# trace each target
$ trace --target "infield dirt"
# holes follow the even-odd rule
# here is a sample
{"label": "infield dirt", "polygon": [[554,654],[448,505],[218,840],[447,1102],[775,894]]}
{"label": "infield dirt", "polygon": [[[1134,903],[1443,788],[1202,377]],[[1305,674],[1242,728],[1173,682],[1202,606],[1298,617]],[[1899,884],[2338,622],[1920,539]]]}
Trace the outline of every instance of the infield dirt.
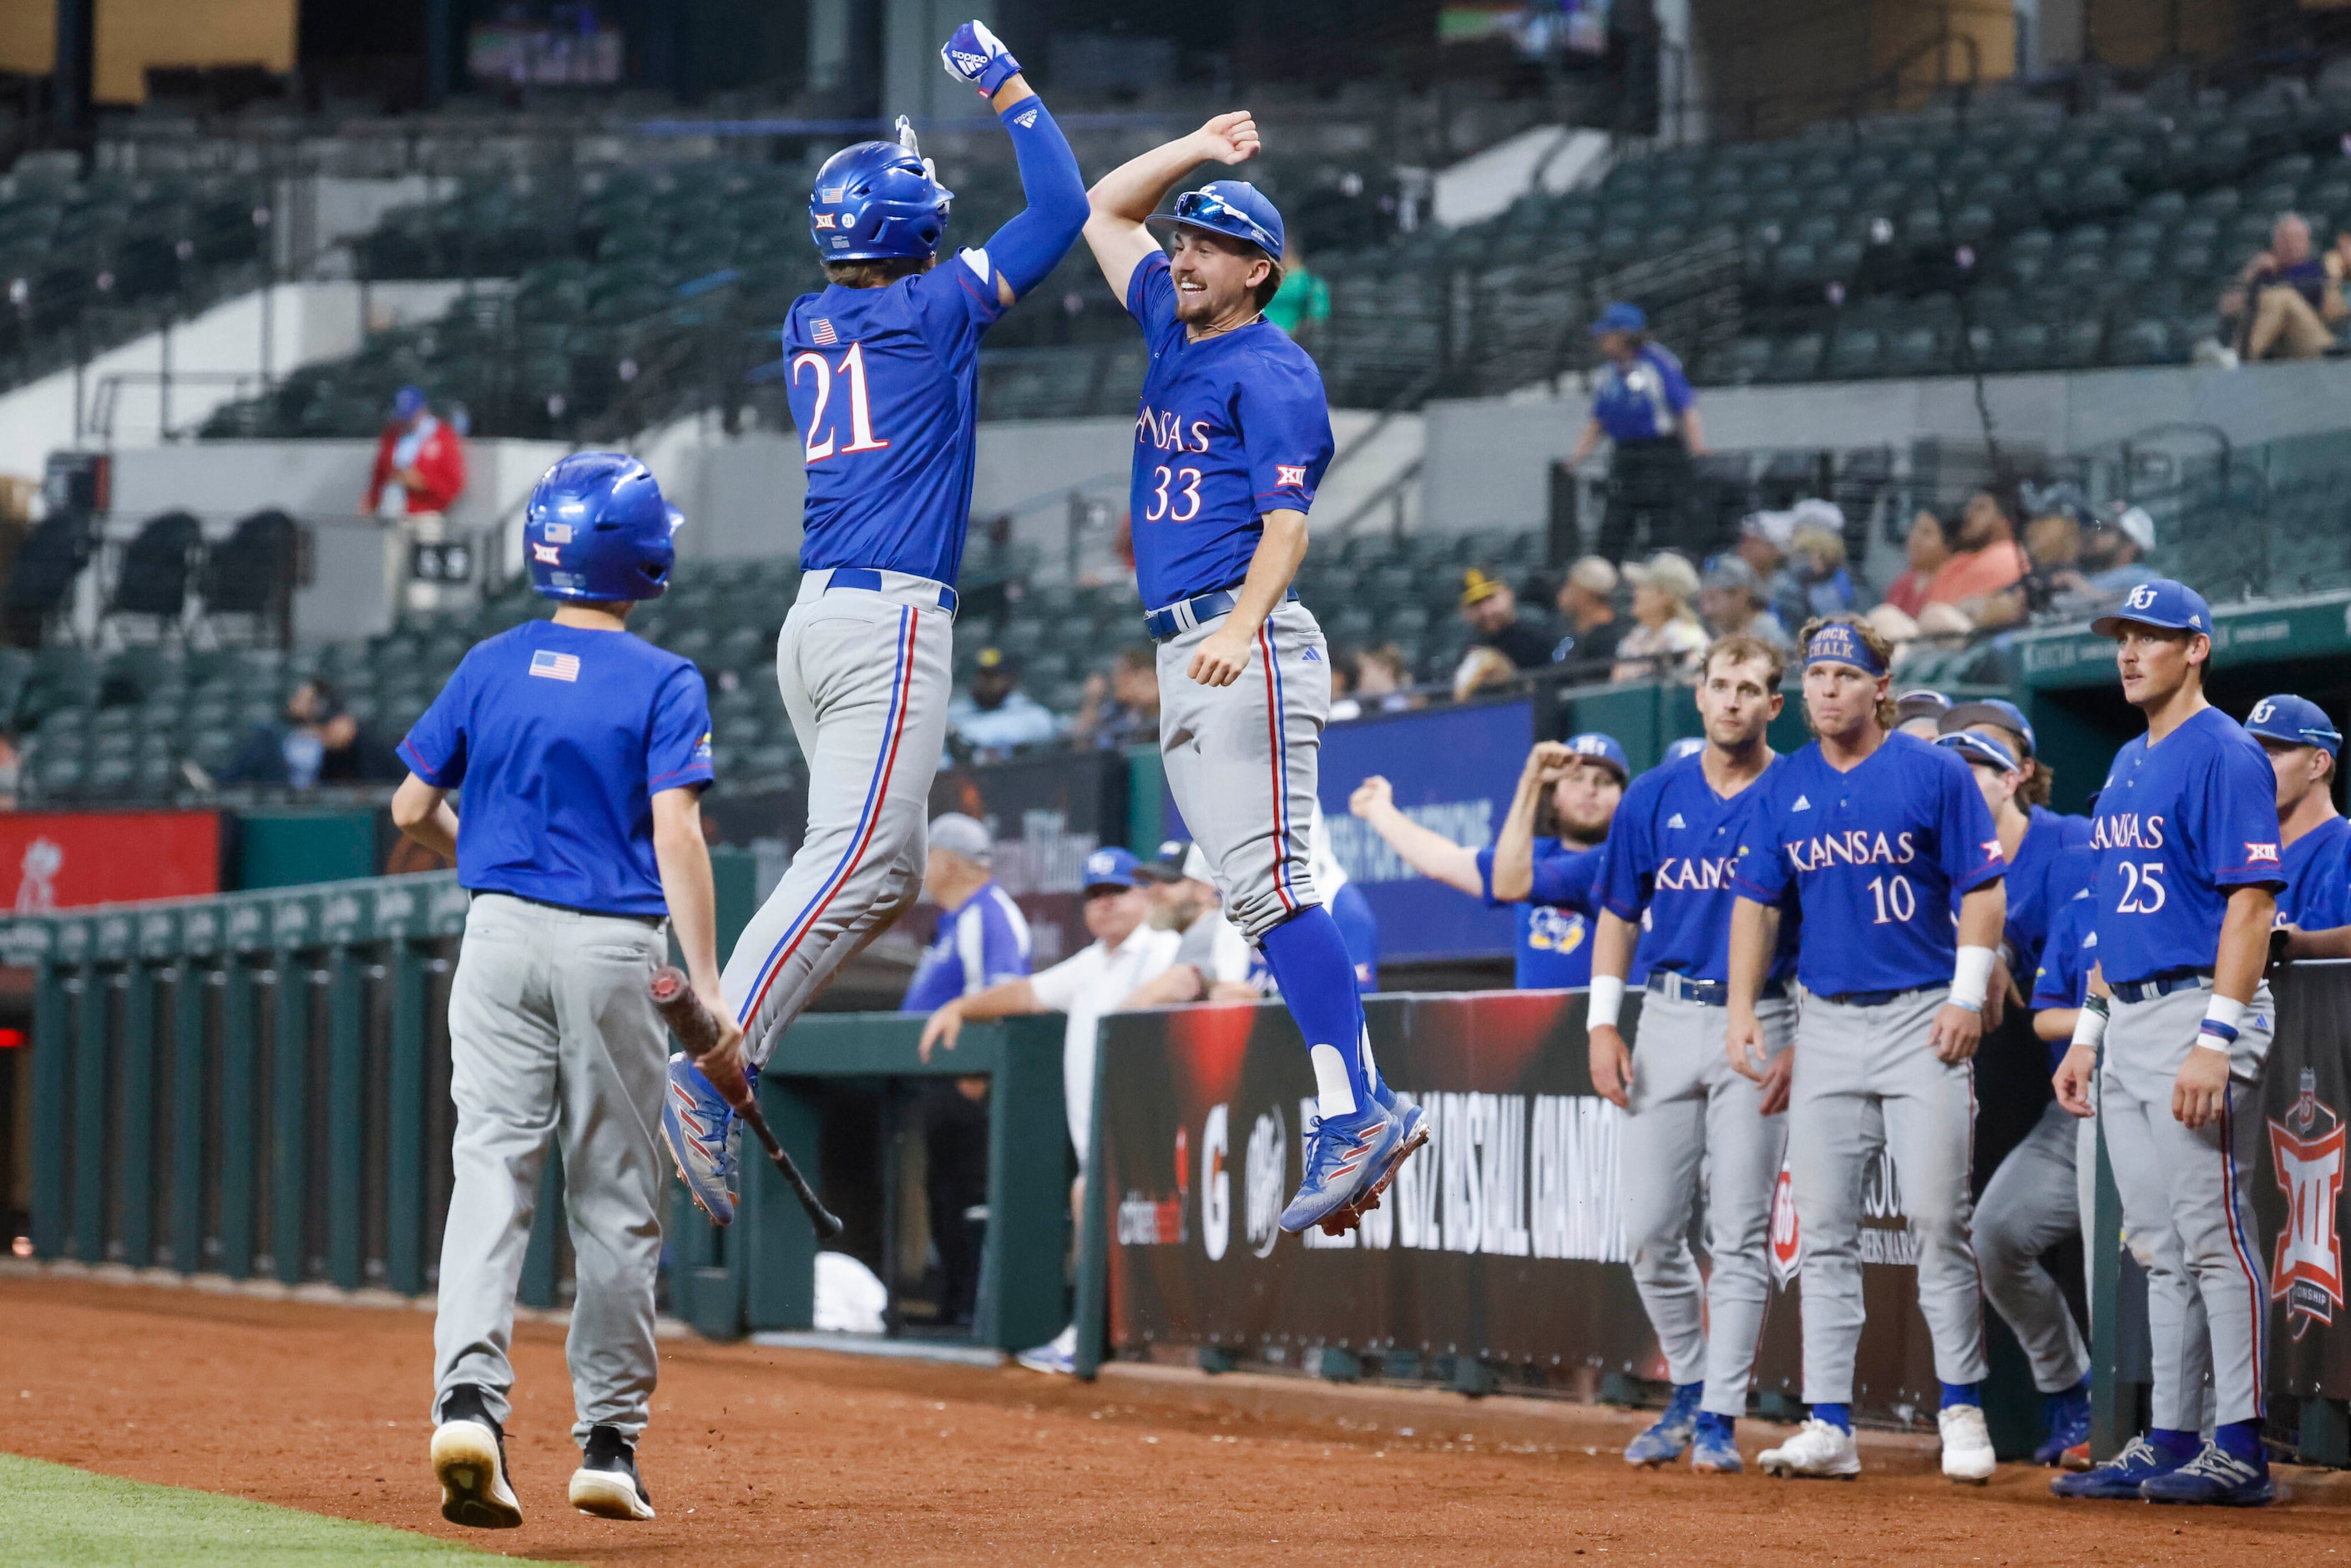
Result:
{"label": "infield dirt", "polygon": [[[0,1450],[423,1531],[521,1556],[585,1562],[695,1563],[1122,1561],[1413,1563],[1661,1560],[1680,1563],[2254,1563],[2304,1568],[2351,1559],[2351,1490],[2337,1479],[2295,1471],[2294,1503],[2262,1512],[2222,1514],[2051,1500],[2044,1471],[2006,1466],[1989,1489],[1958,1489],[1939,1479],[1930,1442],[1896,1436],[1865,1441],[1865,1475],[1851,1485],[1632,1471],[1616,1455],[1640,1417],[1589,1406],[1122,1368],[1092,1386],[1029,1374],[670,1340],[642,1463],[660,1519],[636,1526],[590,1520],[563,1505],[575,1452],[559,1328],[523,1326],[508,1451],[528,1523],[516,1532],[465,1531],[442,1522],[426,1456],[432,1320],[423,1312],[359,1309],[49,1278],[0,1280]],[[1740,1429],[1750,1460],[1779,1430],[1749,1421]]]}

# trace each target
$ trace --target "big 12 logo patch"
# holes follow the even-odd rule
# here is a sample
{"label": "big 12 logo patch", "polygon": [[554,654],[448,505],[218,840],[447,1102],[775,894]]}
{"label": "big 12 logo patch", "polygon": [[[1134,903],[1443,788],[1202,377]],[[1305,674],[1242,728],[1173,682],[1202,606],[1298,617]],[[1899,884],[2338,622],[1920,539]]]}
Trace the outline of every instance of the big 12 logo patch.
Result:
{"label": "big 12 logo patch", "polygon": [[2283,1122],[2268,1119],[2276,1182],[2289,1204],[2287,1220],[2276,1239],[2270,1298],[2286,1301],[2294,1336],[2298,1340],[2314,1322],[2331,1325],[2335,1311],[2345,1305],[2343,1257],[2338,1224],[2339,1202],[2345,1180],[2346,1124],[2336,1112],[2316,1100],[2316,1071],[2305,1067],[2301,1073],[2299,1096]]}

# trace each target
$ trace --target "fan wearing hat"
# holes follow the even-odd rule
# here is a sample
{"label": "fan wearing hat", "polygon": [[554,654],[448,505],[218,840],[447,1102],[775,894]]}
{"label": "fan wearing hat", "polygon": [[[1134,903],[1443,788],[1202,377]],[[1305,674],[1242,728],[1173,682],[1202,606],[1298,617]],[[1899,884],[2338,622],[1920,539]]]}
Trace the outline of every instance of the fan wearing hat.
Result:
{"label": "fan wearing hat", "polygon": [[1786,627],[1766,604],[1766,588],[1753,567],[1737,554],[1724,554],[1710,563],[1701,581],[1700,612],[1706,629],[1714,639],[1740,636],[1753,637],[1792,653],[1793,644]]}
{"label": "fan wearing hat", "polygon": [[1031,936],[1022,911],[992,876],[993,836],[983,823],[966,814],[950,811],[929,823],[924,893],[925,901],[941,911],[933,944],[925,952],[901,1004],[901,1010],[930,1012],[947,1001],[1030,973]]}
{"label": "fan wearing hat", "polygon": [[1000,758],[1010,755],[1018,747],[1050,741],[1059,734],[1060,723],[1053,714],[1019,687],[1019,663],[1003,651],[992,646],[981,649],[965,691],[950,700],[947,708],[948,728],[966,745],[983,758]]}
{"label": "fan wearing hat", "polygon": [[1682,543],[1687,526],[1692,456],[1707,450],[1694,392],[1677,356],[1650,339],[1648,318],[1639,306],[1620,300],[1607,306],[1590,328],[1600,363],[1594,377],[1590,415],[1567,462],[1571,468],[1583,464],[1605,438],[1614,447],[1606,508],[1596,542],[1598,554],[1610,560],[1625,560],[1639,547]]}
{"label": "fan wearing hat", "polygon": [[2321,706],[2298,695],[2280,695],[2262,699],[2249,712],[2243,727],[2261,743],[2275,772],[2286,888],[2277,896],[2281,957],[2351,957],[2351,828],[2332,800],[2342,735]]}
{"label": "fan wearing hat", "polygon": [[1473,567],[1464,573],[1459,601],[1460,612],[1474,632],[1475,645],[1499,651],[1517,671],[1541,668],[1551,662],[1554,642],[1531,623],[1520,618],[1515,591],[1499,577]]}
{"label": "fan wearing hat", "polygon": [[1632,609],[1635,624],[1620,641],[1611,679],[1620,682],[1673,680],[1694,676],[1708,640],[1706,630],[1691,605],[1702,588],[1698,571],[1687,559],[1673,551],[1660,551],[1646,561],[1625,566],[1623,576],[1634,588]]}
{"label": "fan wearing hat", "polygon": [[2261,1080],[2273,1032],[2274,1003],[2263,977],[2279,894],[2285,886],[2275,771],[2256,739],[2206,700],[2203,679],[2213,652],[2210,605],[2188,585],[2161,578],[2136,588],[2092,630],[2114,640],[2123,696],[2147,716],[2147,731],[2117,752],[2097,798],[2092,842],[2098,853],[2094,990],[2054,1080],[2058,1098],[2076,1117],[2097,1117],[2136,1250],[2147,1261],[2147,1314],[2154,1353],[2148,1431],[2105,1465],[2052,1483],[2060,1497],[2257,1506],[2273,1496],[2262,1441],[2270,1297],[2250,1203],[2255,1152],[2262,1146]]}

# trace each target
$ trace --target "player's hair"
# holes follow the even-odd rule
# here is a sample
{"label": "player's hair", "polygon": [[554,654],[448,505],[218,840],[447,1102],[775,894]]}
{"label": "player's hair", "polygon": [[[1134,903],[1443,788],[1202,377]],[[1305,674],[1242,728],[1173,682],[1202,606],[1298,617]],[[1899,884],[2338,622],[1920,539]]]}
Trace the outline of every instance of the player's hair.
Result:
{"label": "player's hair", "polygon": [[[1894,648],[1890,640],[1870,621],[1856,615],[1841,613],[1813,618],[1804,624],[1797,639],[1798,649],[1809,648],[1814,636],[1824,627],[1833,624],[1842,624],[1852,628],[1855,633],[1890,672],[1894,660]],[[1898,721],[1897,706],[1892,696],[1890,684],[1887,695],[1880,699],[1876,708],[1876,717],[1881,728],[1890,732],[1896,728]],[[1809,729],[1813,726],[1807,705],[1804,718]]]}
{"label": "player's hair", "polygon": [[2007,741],[2011,750],[2029,763],[2031,773],[2017,789],[2015,799],[2022,809],[2029,809],[2035,806],[2047,807],[2051,800],[2053,784],[2053,771],[2046,762],[2028,753],[2023,745],[2023,737],[2005,726],[1996,726],[2012,738]]}
{"label": "player's hair", "polygon": [[893,257],[824,263],[824,270],[829,281],[834,285],[855,288],[883,287],[904,277],[928,271],[937,259],[934,256],[923,257]]}
{"label": "player's hair", "polygon": [[1782,684],[1786,669],[1785,654],[1778,645],[1748,633],[1732,633],[1717,638],[1705,651],[1700,665],[1701,680],[1711,669],[1712,664],[1719,657],[1735,664],[1752,662],[1761,664],[1768,670],[1767,690],[1777,690]]}
{"label": "player's hair", "polygon": [[1282,278],[1280,258],[1272,256],[1259,247],[1250,246],[1248,254],[1265,256],[1270,264],[1268,278],[1251,290],[1255,308],[1261,312],[1268,308],[1280,288]]}

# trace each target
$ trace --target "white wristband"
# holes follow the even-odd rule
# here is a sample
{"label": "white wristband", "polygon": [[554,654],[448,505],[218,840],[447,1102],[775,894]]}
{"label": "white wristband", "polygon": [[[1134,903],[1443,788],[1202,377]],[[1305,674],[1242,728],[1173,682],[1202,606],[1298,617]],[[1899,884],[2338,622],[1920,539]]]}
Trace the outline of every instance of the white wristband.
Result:
{"label": "white wristband", "polygon": [[1949,996],[1951,1004],[1973,1010],[1980,1010],[1984,1003],[1997,955],[1991,947],[1968,945],[1958,949]]}
{"label": "white wristband", "polygon": [[2075,1046],[2087,1046],[2095,1051],[2099,1047],[2109,1022],[2109,1013],[2103,1005],[2085,1005],[2078,1011],[2070,1043]]}
{"label": "white wristband", "polygon": [[1626,988],[1625,977],[1595,974],[1591,979],[1587,1014],[1587,1029],[1601,1027],[1617,1028]]}
{"label": "white wristband", "polygon": [[2200,1047],[2227,1053],[2237,1040],[2248,1004],[2216,994],[2210,998],[2196,1042]]}

